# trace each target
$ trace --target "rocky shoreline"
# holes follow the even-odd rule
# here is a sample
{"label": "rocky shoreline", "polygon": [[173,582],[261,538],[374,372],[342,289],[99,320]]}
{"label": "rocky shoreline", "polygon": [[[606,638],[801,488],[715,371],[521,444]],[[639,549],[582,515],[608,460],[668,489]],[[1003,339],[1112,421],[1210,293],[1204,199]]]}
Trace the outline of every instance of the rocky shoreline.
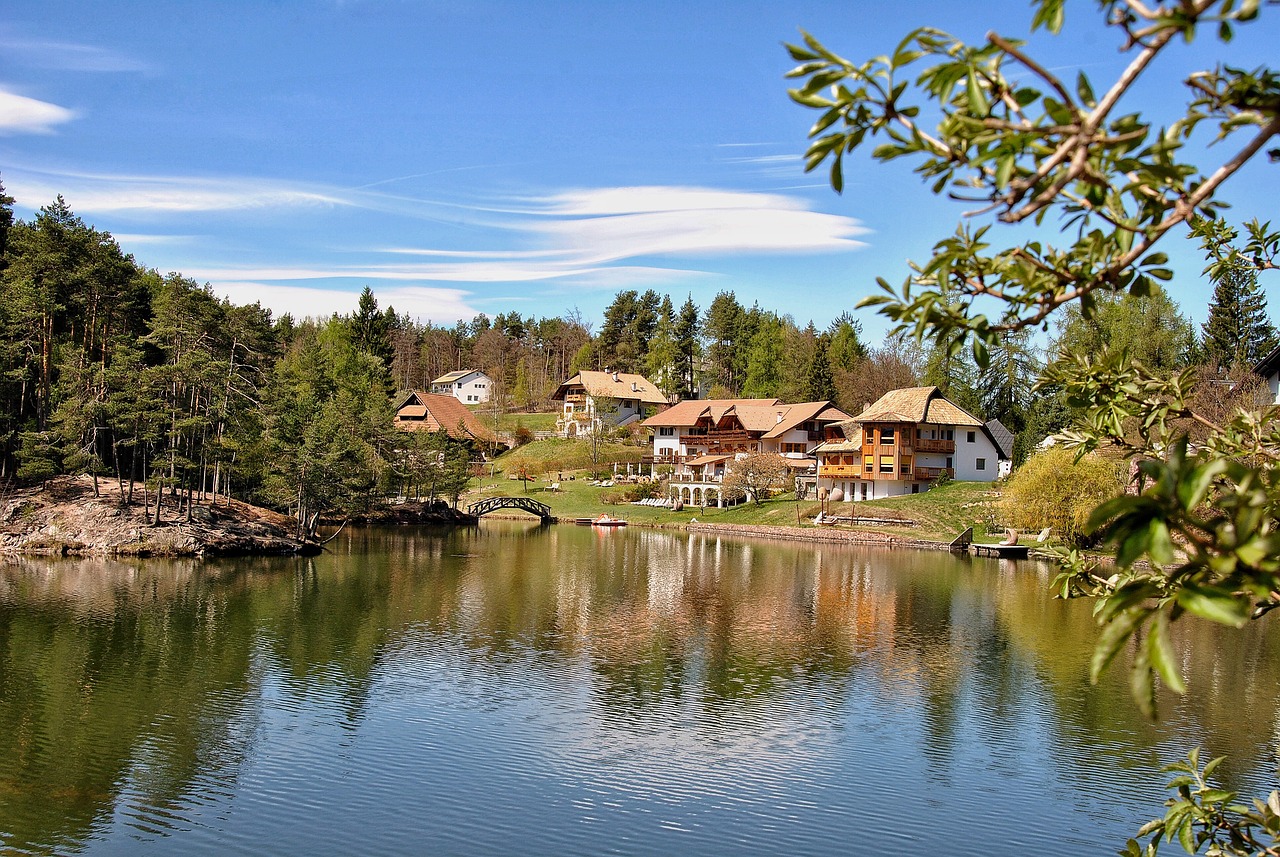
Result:
{"label": "rocky shoreline", "polygon": [[126,505],[120,486],[113,480],[99,478],[97,494],[90,476],[55,478],[43,488],[15,489],[0,496],[0,553],[66,556],[211,556],[316,554],[322,549],[318,542],[296,538],[293,518],[242,502],[219,498],[216,504],[208,502],[193,504],[189,516],[173,497],[163,498],[160,525],[150,524],[143,506],[140,486],[135,486],[134,502]]}

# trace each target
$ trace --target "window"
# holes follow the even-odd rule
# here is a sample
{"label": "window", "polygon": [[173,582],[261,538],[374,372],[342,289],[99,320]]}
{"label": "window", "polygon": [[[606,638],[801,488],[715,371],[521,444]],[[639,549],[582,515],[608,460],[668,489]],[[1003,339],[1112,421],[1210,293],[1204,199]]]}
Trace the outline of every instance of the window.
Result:
{"label": "window", "polygon": [[659,427],[659,435],[663,437],[669,437],[674,436],[674,427]]}
{"label": "window", "polygon": [[890,445],[894,444],[894,429],[891,427],[882,427],[880,430],[880,443],[884,445]]}
{"label": "window", "polygon": [[986,468],[986,458],[978,458],[976,461],[976,469],[979,471],[984,471]]}
{"label": "window", "polygon": [[944,435],[941,439],[952,441],[954,441],[954,433],[953,429],[948,429],[943,432]]}
{"label": "window", "polygon": [[799,453],[803,454],[806,450],[806,444],[802,443],[781,443],[781,451],[783,454],[790,453]]}
{"label": "window", "polygon": [[894,470],[894,455],[880,456],[880,472],[883,473],[892,474]]}
{"label": "window", "polygon": [[865,472],[870,473],[874,472],[874,455],[864,455],[864,468]]}
{"label": "window", "polygon": [[974,443],[976,439],[976,431],[968,431],[967,436],[967,443]]}

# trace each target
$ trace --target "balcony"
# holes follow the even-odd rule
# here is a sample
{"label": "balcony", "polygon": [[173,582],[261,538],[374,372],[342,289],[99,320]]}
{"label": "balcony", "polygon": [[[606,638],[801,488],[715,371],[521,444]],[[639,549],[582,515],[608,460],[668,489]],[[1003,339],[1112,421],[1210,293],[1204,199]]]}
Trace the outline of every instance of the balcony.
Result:
{"label": "balcony", "polygon": [[698,430],[694,429],[681,436],[681,443],[699,445],[752,442],[754,439],[749,432],[742,430]]}
{"label": "balcony", "polygon": [[586,398],[585,394],[581,393],[567,393],[564,397],[564,402],[568,404],[581,404],[585,402]]}
{"label": "balcony", "polygon": [[667,479],[669,483],[692,485],[720,485],[723,481],[723,475],[718,476],[713,474],[705,475],[696,475],[685,473],[673,474]]}
{"label": "balcony", "polygon": [[818,478],[839,478],[862,477],[862,465],[858,464],[842,465],[835,465],[821,464],[818,468]]}
{"label": "balcony", "polygon": [[955,451],[955,442],[951,440],[919,439],[915,439],[914,442],[916,451],[924,453],[934,453],[953,454]]}
{"label": "balcony", "polygon": [[937,479],[945,475],[950,478],[954,478],[954,468],[938,467],[915,467],[913,478],[918,481],[929,481]]}

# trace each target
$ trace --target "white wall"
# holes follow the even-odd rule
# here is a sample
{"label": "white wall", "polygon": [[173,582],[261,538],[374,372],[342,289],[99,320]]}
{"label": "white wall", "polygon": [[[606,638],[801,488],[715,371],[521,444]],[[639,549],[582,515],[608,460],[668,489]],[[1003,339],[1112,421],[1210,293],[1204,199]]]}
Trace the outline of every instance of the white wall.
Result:
{"label": "white wall", "polygon": [[[954,478],[963,481],[994,481],[998,476],[998,453],[993,443],[980,428],[970,429],[957,426],[954,433],[956,450],[954,457]],[[980,458],[984,461],[984,469],[979,470],[977,465]],[[973,440],[968,440],[971,435]]]}

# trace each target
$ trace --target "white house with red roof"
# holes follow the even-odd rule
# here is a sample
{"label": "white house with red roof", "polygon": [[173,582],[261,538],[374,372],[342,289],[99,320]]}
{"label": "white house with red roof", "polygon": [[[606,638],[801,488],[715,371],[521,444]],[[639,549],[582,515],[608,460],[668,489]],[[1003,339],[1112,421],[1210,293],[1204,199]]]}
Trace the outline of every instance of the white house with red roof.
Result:
{"label": "white house with red roof", "polygon": [[772,452],[785,457],[798,476],[814,470],[816,462],[810,452],[825,440],[827,428],[850,417],[828,401],[788,404],[775,399],[714,399],[710,400],[685,400],[645,420],[642,425],[653,432],[653,470],[665,465],[671,467],[670,484],[673,495],[687,503],[703,505],[722,504],[720,486],[726,471],[737,457],[760,452]]}

